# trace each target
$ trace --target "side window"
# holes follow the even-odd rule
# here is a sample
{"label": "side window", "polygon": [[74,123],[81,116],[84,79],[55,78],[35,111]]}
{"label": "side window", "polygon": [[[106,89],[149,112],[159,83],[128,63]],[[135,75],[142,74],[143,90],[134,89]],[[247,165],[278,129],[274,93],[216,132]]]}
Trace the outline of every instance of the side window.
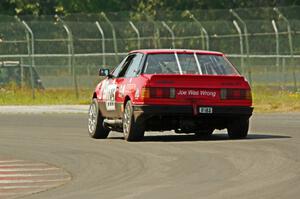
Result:
{"label": "side window", "polygon": [[118,76],[120,72],[123,67],[124,64],[128,57],[128,56],[124,58],[120,64],[116,67],[112,73],[113,78],[114,77],[118,77]]}
{"label": "side window", "polygon": [[121,66],[121,71],[119,73],[117,77],[124,77],[125,74],[128,68],[132,62],[134,57],[137,55],[133,54],[131,55],[129,55],[125,61],[122,67]]}
{"label": "side window", "polygon": [[143,55],[144,54],[138,53],[133,57],[133,58],[124,76],[125,77],[136,77],[139,71],[139,69]]}

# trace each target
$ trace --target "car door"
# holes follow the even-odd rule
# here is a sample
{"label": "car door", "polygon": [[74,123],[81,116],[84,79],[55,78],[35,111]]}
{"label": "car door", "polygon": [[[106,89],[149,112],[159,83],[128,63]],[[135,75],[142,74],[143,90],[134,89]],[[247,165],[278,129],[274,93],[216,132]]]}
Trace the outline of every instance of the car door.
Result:
{"label": "car door", "polygon": [[128,69],[129,69],[133,62],[136,63],[136,54],[129,54],[112,73],[112,77],[105,80],[104,79],[102,86],[103,92],[103,102],[100,106],[101,113],[102,113],[104,117],[115,118],[116,118],[120,117],[122,110],[122,101],[124,100],[124,96],[122,95],[126,86],[125,87],[127,81],[125,81],[126,78],[124,77]]}
{"label": "car door", "polygon": [[143,54],[139,53],[133,53],[128,56],[128,59],[125,64],[123,68],[116,79],[117,88],[116,93],[116,107],[117,117],[121,118],[123,113],[123,107],[126,95],[127,96],[131,96],[132,93],[134,88],[133,89],[133,84],[131,84],[131,80],[139,74],[140,74],[141,70],[140,64],[143,57]]}
{"label": "car door", "polygon": [[102,81],[101,87],[99,92],[100,94],[100,101],[99,106],[101,113],[104,117],[114,118],[116,115],[116,102],[115,104],[116,98],[116,93],[117,89],[116,78],[117,80],[119,74],[127,63],[128,56],[127,55],[122,61],[113,71],[111,74],[111,77],[107,77],[106,79]]}

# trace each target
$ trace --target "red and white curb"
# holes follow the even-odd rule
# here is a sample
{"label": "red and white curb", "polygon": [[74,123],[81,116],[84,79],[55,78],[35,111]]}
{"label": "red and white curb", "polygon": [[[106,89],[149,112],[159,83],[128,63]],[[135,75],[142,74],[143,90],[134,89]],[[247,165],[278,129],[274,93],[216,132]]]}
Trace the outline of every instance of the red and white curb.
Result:
{"label": "red and white curb", "polygon": [[68,181],[71,180],[71,176],[64,170],[60,168],[43,163],[39,163],[22,160],[15,160],[9,159],[5,160],[1,159],[0,162],[0,199],[16,198],[19,197],[47,190],[64,184]]}

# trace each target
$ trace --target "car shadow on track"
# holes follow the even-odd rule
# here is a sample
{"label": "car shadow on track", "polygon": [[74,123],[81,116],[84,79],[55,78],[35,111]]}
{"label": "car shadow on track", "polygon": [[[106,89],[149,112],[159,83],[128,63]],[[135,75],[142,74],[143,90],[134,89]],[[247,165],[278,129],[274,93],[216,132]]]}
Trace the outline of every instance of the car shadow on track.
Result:
{"label": "car shadow on track", "polygon": [[[144,139],[140,142],[184,142],[203,141],[215,141],[234,140],[238,140],[249,141],[253,140],[270,139],[286,139],[291,138],[293,137],[280,135],[262,134],[250,134],[244,139],[229,139],[227,134],[215,134],[208,137],[199,136],[191,135],[183,135],[145,135]],[[119,137],[111,137],[107,139],[125,139],[121,136]]]}

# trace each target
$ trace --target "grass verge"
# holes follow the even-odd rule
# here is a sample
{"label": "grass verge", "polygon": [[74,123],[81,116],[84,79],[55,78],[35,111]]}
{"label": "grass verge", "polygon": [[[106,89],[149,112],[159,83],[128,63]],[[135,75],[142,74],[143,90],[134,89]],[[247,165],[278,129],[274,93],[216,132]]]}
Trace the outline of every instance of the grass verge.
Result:
{"label": "grass verge", "polygon": [[21,89],[13,87],[3,89],[5,88],[0,89],[0,105],[60,105],[65,104],[63,105],[78,104],[89,104],[92,97],[92,89],[79,89],[79,97],[77,98],[74,90],[68,89],[53,89],[39,90],[35,90],[35,99],[33,99],[31,89]]}
{"label": "grass verge", "polygon": [[[38,105],[79,104],[89,104],[91,99],[93,90],[91,89],[79,89],[79,98],[76,97],[74,90],[70,89],[58,89],[36,90],[35,93],[35,99],[32,98],[32,91],[29,89],[20,89],[16,87],[13,86],[9,87],[0,89],[0,105]],[[255,86],[252,88],[253,94],[253,104],[255,108],[255,112],[300,112],[300,92],[296,93],[283,90],[277,90],[273,88],[261,86]]]}
{"label": "grass verge", "polygon": [[252,88],[253,98],[253,105],[255,108],[255,112],[300,112],[300,93],[298,92],[292,92],[285,90],[277,89],[268,87],[260,86],[255,86]]}

